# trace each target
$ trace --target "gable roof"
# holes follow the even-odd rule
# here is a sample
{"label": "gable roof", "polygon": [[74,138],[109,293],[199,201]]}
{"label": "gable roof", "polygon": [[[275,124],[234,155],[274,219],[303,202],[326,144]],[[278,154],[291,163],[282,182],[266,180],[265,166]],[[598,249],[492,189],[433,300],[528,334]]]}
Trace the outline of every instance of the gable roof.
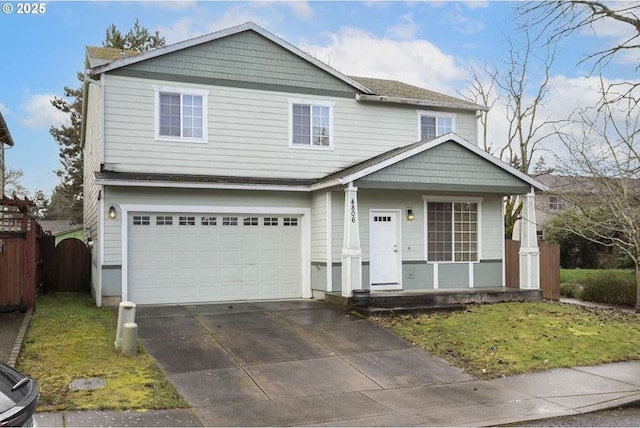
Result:
{"label": "gable roof", "polygon": [[[309,54],[294,46],[252,22],[248,22],[230,28],[194,38],[156,49],[137,55],[128,56],[105,64],[96,66],[89,69],[90,74],[97,74],[110,71],[153,58],[173,52],[216,40],[246,31],[253,31],[319,68],[358,90],[365,93],[370,93],[371,90],[326,64],[318,60]],[[99,53],[97,50],[92,52]]]}
{"label": "gable roof", "polygon": [[246,31],[253,31],[354,88],[360,92],[356,96],[357,101],[408,104],[428,107],[461,109],[477,111],[488,109],[483,106],[458,98],[453,97],[423,88],[394,80],[349,76],[342,73],[266,30],[251,21],[247,23],[198,37],[143,53],[135,51],[101,47],[86,47],[88,72],[93,75],[121,68],[163,55],[216,40]]}
{"label": "gable roof", "polygon": [[547,186],[488,153],[454,133],[449,133],[430,140],[425,140],[410,144],[384,153],[342,170],[328,176],[321,180],[313,187],[320,188],[329,187],[335,185],[344,185],[369,175],[423,152],[448,142],[453,142],[475,154],[492,164],[537,189],[542,191],[547,190]]}
{"label": "gable roof", "polygon": [[0,113],[0,144],[5,144],[9,146],[14,146],[14,142],[12,138],[7,125],[3,117],[1,111]]}
{"label": "gable roof", "polygon": [[441,107],[461,109],[477,111],[477,110],[488,111],[487,107],[476,104],[466,100],[454,97],[402,82],[395,80],[382,79],[363,77],[349,76],[354,80],[370,88],[376,95],[359,94],[356,98],[360,101],[377,102],[387,102],[403,104],[422,105],[430,107]]}

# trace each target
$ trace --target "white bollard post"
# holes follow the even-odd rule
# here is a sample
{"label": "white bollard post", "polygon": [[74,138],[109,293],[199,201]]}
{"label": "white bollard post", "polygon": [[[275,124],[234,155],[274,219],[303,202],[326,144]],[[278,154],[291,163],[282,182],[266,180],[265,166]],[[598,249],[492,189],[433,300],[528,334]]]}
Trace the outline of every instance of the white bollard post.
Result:
{"label": "white bollard post", "polygon": [[137,347],[138,327],[135,322],[128,322],[124,324],[123,330],[122,351],[124,355],[132,357],[137,355]]}
{"label": "white bollard post", "polygon": [[126,301],[119,304],[118,319],[117,329],[115,343],[115,347],[119,352],[122,348],[123,328],[125,323],[135,323],[135,311],[136,305],[132,302]]}

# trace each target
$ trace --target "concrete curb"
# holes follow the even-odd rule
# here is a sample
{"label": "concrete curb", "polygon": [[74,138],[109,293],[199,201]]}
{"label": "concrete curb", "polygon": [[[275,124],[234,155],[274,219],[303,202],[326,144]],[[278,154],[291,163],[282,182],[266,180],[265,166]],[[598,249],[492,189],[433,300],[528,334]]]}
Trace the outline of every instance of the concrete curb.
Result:
{"label": "concrete curb", "polygon": [[29,308],[26,313],[12,349],[8,361],[8,366],[15,367],[21,348],[30,320],[33,308]]}

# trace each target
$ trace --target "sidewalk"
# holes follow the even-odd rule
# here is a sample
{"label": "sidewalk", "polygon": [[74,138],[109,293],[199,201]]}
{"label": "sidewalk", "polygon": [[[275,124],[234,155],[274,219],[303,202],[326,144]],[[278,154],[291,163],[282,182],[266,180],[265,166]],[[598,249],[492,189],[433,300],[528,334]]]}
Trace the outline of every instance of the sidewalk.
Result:
{"label": "sidewalk", "polygon": [[[403,380],[393,378],[399,364],[406,364],[409,360],[402,362],[400,356],[412,354],[415,348],[403,350],[357,354],[347,356],[305,360],[317,368],[322,366],[322,362],[339,358],[357,365],[355,360],[367,357],[365,362],[360,361],[360,367],[369,367],[370,378],[355,390],[334,391],[295,397],[279,394],[277,389],[273,389],[268,396],[240,401],[219,401],[220,394],[240,394],[233,385],[233,376],[220,379],[221,390],[205,389],[194,380],[186,396],[193,409],[133,411],[73,411],[36,413],[36,422],[41,426],[173,426],[248,426],[252,425],[273,426],[491,426],[584,413],[640,402],[640,361],[613,363],[590,367],[566,368],[487,381],[475,380],[467,376],[456,378],[437,377],[439,365],[416,367],[412,372],[416,377],[423,368],[435,380],[405,387],[390,386],[380,389],[380,383]],[[303,310],[292,310],[288,315],[300,319],[330,314],[328,309],[317,309],[313,313]],[[392,365],[380,364],[385,354],[397,355],[399,359]],[[262,377],[272,376],[280,364],[272,364]],[[215,370],[217,376],[229,375],[230,369]],[[316,373],[320,384],[327,372]],[[249,314],[238,314],[246,322]],[[287,378],[295,378],[296,373],[290,372]],[[169,375],[174,380],[184,375]],[[177,319],[172,319],[171,325],[177,325]],[[13,327],[18,336],[20,328]],[[348,383],[348,375],[341,380]],[[256,371],[256,365],[248,368]],[[256,386],[242,384],[247,388]]]}

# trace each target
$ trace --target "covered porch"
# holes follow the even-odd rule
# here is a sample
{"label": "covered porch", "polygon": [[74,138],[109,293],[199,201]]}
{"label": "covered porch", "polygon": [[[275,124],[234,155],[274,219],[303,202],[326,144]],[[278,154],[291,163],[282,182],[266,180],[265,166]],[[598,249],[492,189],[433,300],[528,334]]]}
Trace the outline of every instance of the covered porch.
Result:
{"label": "covered porch", "polygon": [[[478,302],[540,300],[540,264],[536,233],[535,206],[535,191],[545,187],[453,133],[433,140],[420,142],[353,167],[331,177],[333,185],[338,181],[342,188],[332,187],[327,204],[336,208],[326,228],[327,251],[326,289],[322,290],[323,280],[315,281],[314,294],[342,307],[351,302],[354,290],[369,290],[371,307],[399,309],[408,305],[426,307],[456,305]],[[503,200],[504,195],[519,195],[523,205],[519,253],[519,289],[508,288],[505,278],[505,256]]]}

